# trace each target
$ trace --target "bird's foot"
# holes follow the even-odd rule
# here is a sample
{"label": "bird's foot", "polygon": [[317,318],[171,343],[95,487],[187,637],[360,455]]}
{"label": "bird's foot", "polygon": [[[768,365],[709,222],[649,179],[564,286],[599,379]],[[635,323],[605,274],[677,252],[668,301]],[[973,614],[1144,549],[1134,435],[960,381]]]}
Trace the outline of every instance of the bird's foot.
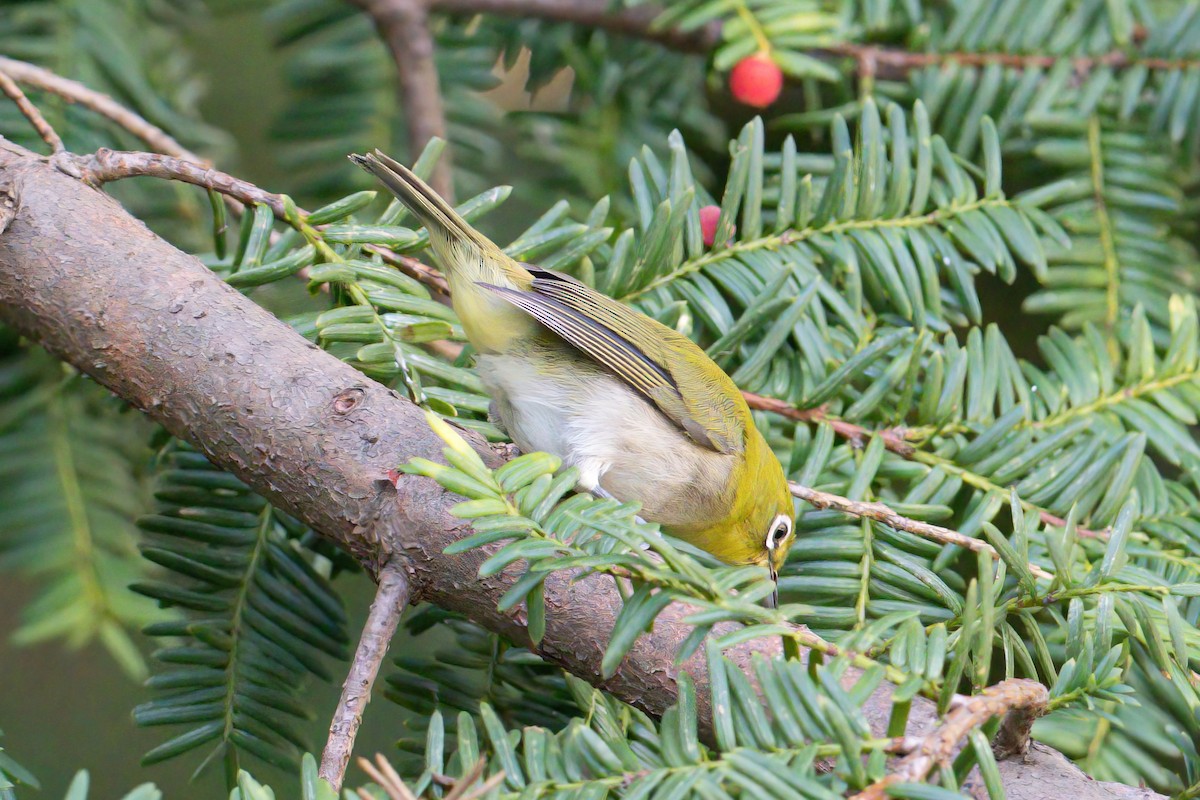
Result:
{"label": "bird's foot", "polygon": [[491,443],[490,447],[497,455],[505,460],[511,460],[521,455],[520,449],[514,443]]}

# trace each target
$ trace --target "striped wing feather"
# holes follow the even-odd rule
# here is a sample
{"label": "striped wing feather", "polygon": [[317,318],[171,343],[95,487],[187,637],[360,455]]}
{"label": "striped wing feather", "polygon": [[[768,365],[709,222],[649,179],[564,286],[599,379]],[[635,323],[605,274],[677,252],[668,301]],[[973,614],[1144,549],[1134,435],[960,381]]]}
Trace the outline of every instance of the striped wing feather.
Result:
{"label": "striped wing feather", "polygon": [[487,288],[517,306],[640,393],[700,445],[725,454],[743,450],[749,411],[732,381],[689,338],[563,274],[525,265],[533,276],[531,290],[525,291],[483,284]]}

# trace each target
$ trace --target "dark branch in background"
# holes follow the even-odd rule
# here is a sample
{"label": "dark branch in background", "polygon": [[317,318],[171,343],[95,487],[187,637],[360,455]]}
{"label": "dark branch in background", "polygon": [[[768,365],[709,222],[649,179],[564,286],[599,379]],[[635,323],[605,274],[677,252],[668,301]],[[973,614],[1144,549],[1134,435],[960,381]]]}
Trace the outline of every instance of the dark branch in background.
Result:
{"label": "dark branch in background", "polygon": [[31,103],[14,80],[4,73],[0,71],[0,89],[8,98],[12,100],[20,111],[32,125],[40,137],[50,146],[53,153],[61,153],[65,148],[62,140],[35,105]]}
{"label": "dark branch in background", "polygon": [[[663,12],[661,7],[646,5],[624,8],[608,0],[428,0],[432,10],[461,14],[491,14],[518,18],[533,17],[547,20],[573,23],[652,41],[682,52],[706,54],[719,43],[721,35],[720,23],[711,23],[692,32],[656,26],[653,21]],[[855,60],[857,74],[862,78],[904,79],[913,69],[950,64],[978,67],[994,63],[1019,69],[1050,68],[1065,59],[1070,61],[1077,72],[1086,73],[1098,68],[1122,69],[1140,65],[1152,70],[1184,70],[1200,66],[1200,59],[1170,59],[1147,57],[1119,50],[1096,56],[1052,56],[995,52],[931,52],[923,53],[847,42],[811,50],[808,55],[829,60],[848,58]],[[1134,35],[1135,43],[1144,37],[1144,31]]]}
{"label": "dark branch in background", "polygon": [[[479,624],[657,717],[675,701],[675,676],[684,669],[697,680],[699,719],[712,723],[703,650],[678,666],[674,656],[692,628],[683,621],[693,609],[678,602],[665,609],[611,678],[602,678],[599,665],[623,601],[613,582],[604,575],[554,574],[546,581],[546,633],[539,645],[530,641],[523,609],[501,614],[496,605],[520,570],[480,579],[478,569],[487,551],[448,557],[444,549],[471,529],[449,511],[460,500],[423,477],[402,476],[393,487],[387,472],[415,456],[440,460],[443,443],[428,427],[421,409],[311,344],[190,257],[154,235],[107,196],[58,171],[27,150],[0,141],[0,319],[80,369],[205,453],[216,465],[235,474],[263,496],[346,549],[374,576],[395,557],[406,556],[413,602],[425,601],[468,615]],[[1011,800],[1056,796],[1084,800],[1156,796],[1123,785],[1092,782],[1058,752],[1035,746],[1029,755],[1039,766],[1007,760],[999,765]],[[894,686],[882,683],[862,706],[876,735],[886,735]],[[780,657],[779,638],[731,646],[727,656],[751,675],[750,656]],[[912,702],[908,735],[918,736],[934,727],[935,704],[919,697]],[[485,461],[496,467],[501,459],[480,438],[469,436]],[[854,682],[861,673],[848,668],[843,679]],[[729,625],[716,628],[717,636],[732,631]]]}
{"label": "dark branch in background", "polygon": [[[955,754],[960,743],[972,731],[997,715],[1006,714],[1002,730],[1007,728],[1006,741],[1012,739],[1012,728],[1023,732],[1024,741],[1018,749],[1022,755],[1028,748],[1028,725],[1045,711],[1049,691],[1040,682],[1024,679],[1010,679],[985,689],[978,695],[959,698],[952,709],[935,729],[924,737],[912,752],[898,763],[889,775],[854,796],[849,800],[883,800],[889,796],[887,788],[897,783],[920,783],[938,764],[948,764]],[[1067,797],[1048,790],[1044,797]]]}
{"label": "dark branch in background", "polygon": [[[349,0],[369,16],[392,56],[397,71],[399,100],[407,124],[410,152],[415,157],[433,137],[446,138],[445,113],[439,85],[439,77],[434,59],[434,40],[429,24],[426,0]],[[430,182],[437,192],[452,202],[453,190],[450,168],[450,155],[444,151],[435,168]]]}
{"label": "dark branch in background", "polygon": [[627,8],[608,0],[430,0],[430,9],[455,14],[489,14],[518,18],[536,17],[547,20],[572,23],[605,30],[614,33],[656,42],[670,48],[686,52],[705,53],[712,49],[720,39],[720,24],[710,24],[693,31],[683,31],[673,28],[654,27],[653,21],[662,13],[662,8],[646,5]]}
{"label": "dark branch in background", "polygon": [[330,726],[329,736],[321,760],[319,775],[331,784],[336,792],[340,792],[364,710],[370,699],[372,689],[390,642],[395,633],[402,613],[408,602],[408,578],[404,566],[397,560],[386,564],[380,574],[376,596],[370,608],[352,664]]}

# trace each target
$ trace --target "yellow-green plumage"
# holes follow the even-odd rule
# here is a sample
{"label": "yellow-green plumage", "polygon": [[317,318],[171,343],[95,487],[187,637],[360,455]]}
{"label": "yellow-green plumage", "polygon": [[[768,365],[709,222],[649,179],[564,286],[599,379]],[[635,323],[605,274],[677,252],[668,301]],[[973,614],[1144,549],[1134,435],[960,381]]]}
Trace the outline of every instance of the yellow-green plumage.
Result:
{"label": "yellow-green plumage", "polygon": [[753,423],[750,411],[733,381],[689,338],[567,276],[517,262],[468,224],[423,182],[399,163],[376,151],[373,155],[351,157],[376,176],[428,227],[432,248],[448,277],[453,304],[478,355],[479,374],[493,397],[493,414],[521,449],[549,451],[580,470],[582,489],[642,503],[642,516],[730,563],[758,563],[778,569],[791,543],[793,506],[781,465]]}

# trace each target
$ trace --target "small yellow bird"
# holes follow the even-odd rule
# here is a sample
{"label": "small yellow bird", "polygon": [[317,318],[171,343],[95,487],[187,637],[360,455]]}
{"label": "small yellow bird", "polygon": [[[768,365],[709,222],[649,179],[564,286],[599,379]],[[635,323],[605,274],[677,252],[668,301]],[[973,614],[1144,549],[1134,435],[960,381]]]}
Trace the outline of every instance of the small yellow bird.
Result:
{"label": "small yellow bird", "polygon": [[465,221],[421,179],[399,163],[379,151],[350,158],[383,182],[426,226],[434,253],[448,278],[454,308],[477,355],[477,372],[492,397],[491,414],[523,452],[545,451],[578,468],[580,488],[596,495],[641,503],[642,517],[728,563],[766,565],[774,580],[793,540],[794,507],[781,465],[752,420],[750,410],[734,382],[689,338],[564,274],[517,262]]}

